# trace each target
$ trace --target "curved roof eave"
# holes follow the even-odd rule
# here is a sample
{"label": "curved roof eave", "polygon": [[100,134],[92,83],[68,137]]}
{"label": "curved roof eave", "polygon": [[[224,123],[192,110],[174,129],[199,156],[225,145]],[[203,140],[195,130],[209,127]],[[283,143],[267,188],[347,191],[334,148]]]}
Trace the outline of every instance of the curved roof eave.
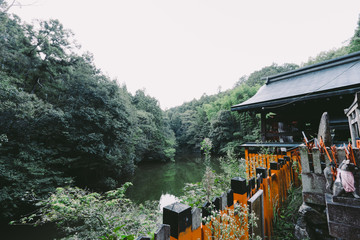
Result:
{"label": "curved roof eave", "polygon": [[242,103],[231,107],[231,111],[237,111],[258,110],[264,107],[274,106],[296,101],[303,100],[326,97],[330,94],[332,96],[342,94],[347,94],[354,93],[359,90],[360,82],[360,51],[359,52],[311,66],[296,70],[270,77],[267,84],[263,85],[254,96]]}

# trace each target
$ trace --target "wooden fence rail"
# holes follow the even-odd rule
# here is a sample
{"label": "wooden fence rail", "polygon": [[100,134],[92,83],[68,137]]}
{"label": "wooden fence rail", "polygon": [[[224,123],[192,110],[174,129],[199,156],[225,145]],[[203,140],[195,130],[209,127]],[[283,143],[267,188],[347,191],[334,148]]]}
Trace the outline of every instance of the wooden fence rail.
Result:
{"label": "wooden fence rail", "polygon": [[[248,179],[237,177],[231,179],[231,188],[225,193],[220,196],[213,199],[212,204],[216,210],[223,212],[228,212],[233,209],[236,203],[246,206],[255,213],[258,219],[257,223],[257,227],[252,226],[250,229],[244,229],[245,233],[244,239],[248,239],[250,233],[254,233],[263,238],[271,239],[274,215],[279,209],[286,199],[288,191],[292,185],[300,185],[298,178],[300,163],[300,156],[297,148],[283,155],[246,154],[246,160]],[[210,236],[209,226],[203,223],[203,217],[209,214],[205,207],[211,204],[206,202],[201,212],[199,208],[193,208],[181,203],[174,203],[163,208],[163,224],[159,229],[155,235],[155,240],[171,239],[172,240],[194,240],[198,239],[202,240],[213,239],[217,238]],[[148,238],[139,236],[138,240]]]}

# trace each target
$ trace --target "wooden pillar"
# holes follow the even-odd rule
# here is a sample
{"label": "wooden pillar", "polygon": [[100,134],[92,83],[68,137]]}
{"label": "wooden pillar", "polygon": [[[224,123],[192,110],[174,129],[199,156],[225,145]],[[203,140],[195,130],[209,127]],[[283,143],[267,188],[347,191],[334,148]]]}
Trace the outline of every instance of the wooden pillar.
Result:
{"label": "wooden pillar", "polygon": [[261,237],[261,239],[265,239],[264,218],[264,201],[263,190],[259,189],[248,201],[249,210],[255,212],[255,213],[258,218],[257,222],[256,227],[252,224],[249,229],[250,234],[254,233],[256,235]]}
{"label": "wooden pillar", "polygon": [[[170,225],[164,224],[162,224],[154,234],[154,240],[170,240]],[[152,238],[148,238],[147,237],[143,238],[139,238],[136,240],[149,240]]]}
{"label": "wooden pillar", "polygon": [[261,180],[260,189],[263,190],[263,214],[264,222],[263,220],[264,226],[264,233],[266,237],[267,235],[267,239],[270,239],[271,233],[271,214],[269,210],[270,210],[270,201],[268,185],[268,169],[263,167],[258,167],[256,170],[256,174],[260,176]]}
{"label": "wooden pillar", "polygon": [[170,239],[172,240],[179,239],[177,240],[185,239],[189,239],[191,238],[192,216],[191,207],[181,203],[174,203],[163,208],[163,223],[166,224],[170,225]]}
{"label": "wooden pillar", "polygon": [[249,150],[247,146],[245,149],[245,154],[246,170],[247,178],[251,177],[250,176],[250,159]]}
{"label": "wooden pillar", "polygon": [[242,205],[247,203],[247,196],[248,198],[247,191],[248,187],[246,183],[246,179],[240,177],[236,177],[231,179],[231,190],[233,191],[234,195],[233,199],[234,201],[239,203]]}
{"label": "wooden pillar", "polygon": [[191,234],[192,239],[196,240],[197,239],[201,239],[201,234],[202,234],[201,230],[201,226],[202,218],[201,211],[200,209],[195,207],[196,208],[192,208],[191,214],[192,212],[192,227],[191,225],[192,236]]}
{"label": "wooden pillar", "polygon": [[261,113],[261,138],[262,142],[266,142],[266,114],[263,110]]}
{"label": "wooden pillar", "polygon": [[[239,177],[235,177],[231,179],[231,192],[233,192],[233,203],[237,203],[241,205],[242,206],[247,206],[248,195],[248,191],[249,187],[246,182],[246,179]],[[247,228],[244,226],[243,232],[244,230],[244,237],[240,239],[248,239],[248,232]],[[243,221],[247,224],[248,222],[247,217],[245,219],[241,219],[241,223]],[[239,216],[235,216],[237,220],[239,225],[240,221]]]}
{"label": "wooden pillar", "polygon": [[344,113],[347,115],[348,119],[349,127],[351,135],[352,143],[353,146],[357,146],[356,141],[360,136],[360,92],[359,92],[355,94],[355,98],[354,101],[348,109],[344,109]]}
{"label": "wooden pillar", "polygon": [[270,165],[272,175],[271,176],[272,184],[271,189],[272,201],[273,199],[277,209],[278,210],[280,206],[282,201],[283,201],[281,191],[281,184],[280,167],[280,163],[276,162],[271,162]]}

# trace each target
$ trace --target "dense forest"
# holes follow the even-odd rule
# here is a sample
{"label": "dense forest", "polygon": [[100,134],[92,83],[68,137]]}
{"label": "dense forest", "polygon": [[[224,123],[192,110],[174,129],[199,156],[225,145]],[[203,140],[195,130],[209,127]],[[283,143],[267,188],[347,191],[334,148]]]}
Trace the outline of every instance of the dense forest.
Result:
{"label": "dense forest", "polygon": [[94,65],[91,54],[76,55],[78,48],[72,39],[72,32],[62,27],[58,20],[41,21],[35,26],[22,23],[18,17],[7,14],[4,2],[0,16],[0,133],[1,137],[0,158],[0,206],[1,217],[15,217],[18,210],[28,204],[30,200],[42,198],[57,187],[72,184],[101,191],[113,189],[125,181],[129,175],[133,174],[135,166],[138,162],[152,159],[166,161],[174,159],[175,149],[175,136],[157,100],[140,90],[133,95],[128,92],[125,86],[121,86],[101,73]]}
{"label": "dense forest", "polygon": [[210,96],[204,95],[198,100],[195,99],[192,101],[171,109],[166,112],[166,116],[170,119],[170,125],[175,134],[178,148],[178,152],[183,150],[188,151],[196,151],[200,149],[199,145],[202,139],[209,137],[213,144],[213,149],[214,154],[224,154],[230,149],[234,149],[239,152],[238,146],[245,142],[260,140],[260,116],[248,112],[244,113],[230,112],[230,107],[246,100],[254,95],[257,91],[265,82],[265,77],[275,75],[284,72],[294,70],[298,68],[314,64],[355,52],[360,51],[360,18],[359,20],[354,35],[350,40],[347,45],[340,48],[335,48],[327,51],[321,52],[315,57],[309,57],[308,61],[299,65],[288,63],[281,65],[274,63],[250,74],[249,76],[243,76],[235,83],[233,88],[215,95]]}
{"label": "dense forest", "polygon": [[[176,154],[191,151],[200,151],[200,142],[205,138],[210,138],[213,144],[213,154],[221,155],[245,142],[259,140],[259,116],[249,113],[238,114],[230,111],[231,106],[242,102],[254,95],[258,89],[264,82],[263,77],[299,68],[296,64],[273,64],[252,73],[248,76],[242,76],[232,89],[210,96],[204,95],[199,99],[165,111],[160,108],[158,101],[141,90],[132,95],[124,85],[120,86],[115,79],[111,79],[96,68],[91,53],[81,54],[71,31],[64,28],[58,20],[39,21],[32,25],[23,23],[19,17],[7,13],[8,7],[4,1],[0,0],[0,186],[0,217],[7,220],[15,218],[36,201],[47,197],[56,187],[69,185],[83,187],[101,192],[117,188],[133,174],[137,164],[143,161],[174,161]],[[347,46],[321,53],[303,65],[311,64],[360,50],[360,20],[355,34]]]}

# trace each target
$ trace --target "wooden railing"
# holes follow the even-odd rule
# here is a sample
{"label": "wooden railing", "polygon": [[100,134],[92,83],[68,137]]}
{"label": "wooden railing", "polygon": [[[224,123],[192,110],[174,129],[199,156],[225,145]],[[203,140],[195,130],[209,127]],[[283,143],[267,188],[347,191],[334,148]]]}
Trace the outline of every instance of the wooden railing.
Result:
{"label": "wooden railing", "polygon": [[[244,229],[244,235],[242,239],[248,239],[250,233],[254,233],[264,239],[271,239],[274,215],[284,203],[287,197],[287,193],[292,185],[300,185],[299,177],[300,161],[300,157],[298,149],[294,149],[284,154],[277,155],[269,154],[254,154],[247,151],[246,156],[247,173],[248,179],[238,177],[231,179],[231,188],[225,193],[220,196],[213,199],[212,204],[215,210],[225,213],[234,209],[234,204],[239,204],[247,207],[256,214],[258,219],[256,228],[252,225],[250,229]],[[163,224],[156,235],[155,239],[169,239],[173,240],[192,239],[217,239],[211,236],[209,226],[203,223],[202,218],[210,213],[204,208],[211,203],[204,203],[204,207],[202,212],[197,208],[193,208],[181,203],[175,203],[167,206],[163,210]],[[137,238],[140,239],[149,239],[147,238]]]}

